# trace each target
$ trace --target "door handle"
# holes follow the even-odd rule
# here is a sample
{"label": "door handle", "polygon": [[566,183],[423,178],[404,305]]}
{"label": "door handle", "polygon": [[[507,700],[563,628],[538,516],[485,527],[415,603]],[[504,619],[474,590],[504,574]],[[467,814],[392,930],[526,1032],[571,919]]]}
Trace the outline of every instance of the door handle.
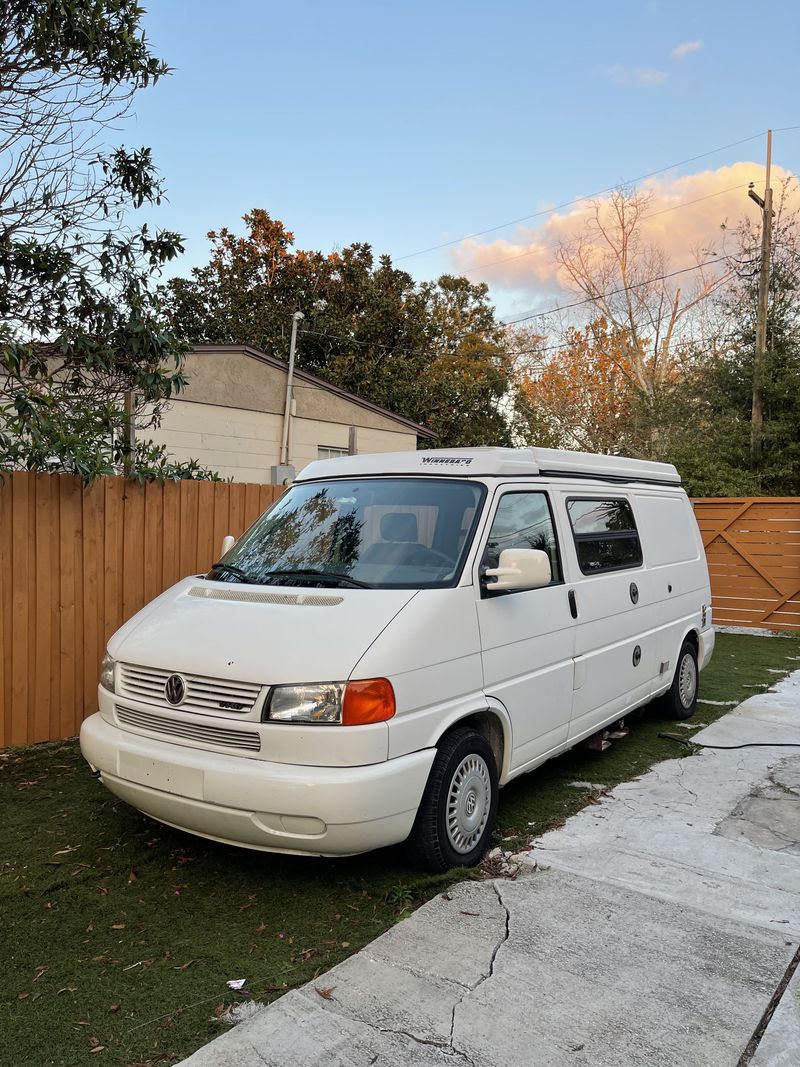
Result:
{"label": "door handle", "polygon": [[568,597],[570,612],[573,619],[577,619],[578,615],[576,596],[574,590],[569,590]]}

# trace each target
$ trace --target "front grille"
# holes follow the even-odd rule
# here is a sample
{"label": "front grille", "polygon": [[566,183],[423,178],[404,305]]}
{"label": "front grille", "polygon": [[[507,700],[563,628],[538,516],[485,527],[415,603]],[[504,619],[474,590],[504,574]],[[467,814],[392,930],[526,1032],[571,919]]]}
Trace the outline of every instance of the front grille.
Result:
{"label": "front grille", "polygon": [[230,729],[225,727],[172,718],[127,707],[117,704],[116,709],[117,718],[120,723],[168,738],[202,741],[222,747],[256,752],[260,751],[260,735],[253,730]]}
{"label": "front grille", "polygon": [[[185,697],[177,707],[185,711],[238,713],[243,714],[252,711],[260,695],[261,687],[257,684],[223,680],[181,673],[185,686]],[[165,685],[172,674],[178,672],[121,663],[118,672],[118,690],[119,694],[141,702],[156,704],[162,707],[172,707],[165,697]]]}

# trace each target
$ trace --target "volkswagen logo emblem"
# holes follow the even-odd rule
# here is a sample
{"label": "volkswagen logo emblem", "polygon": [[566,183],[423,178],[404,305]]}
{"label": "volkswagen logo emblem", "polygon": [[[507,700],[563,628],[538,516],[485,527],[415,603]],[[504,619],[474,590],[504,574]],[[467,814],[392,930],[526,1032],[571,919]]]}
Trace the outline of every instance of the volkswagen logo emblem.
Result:
{"label": "volkswagen logo emblem", "polygon": [[166,699],[171,705],[176,706],[180,705],[184,701],[186,694],[186,684],[183,678],[178,674],[172,674],[166,681],[164,690]]}

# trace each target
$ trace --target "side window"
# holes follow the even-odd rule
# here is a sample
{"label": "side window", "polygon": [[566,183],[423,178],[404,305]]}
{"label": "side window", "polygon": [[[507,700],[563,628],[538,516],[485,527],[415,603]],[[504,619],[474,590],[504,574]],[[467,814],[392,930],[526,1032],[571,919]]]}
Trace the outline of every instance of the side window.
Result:
{"label": "side window", "polygon": [[553,584],[563,581],[557,541],[547,494],[540,492],[510,492],[501,497],[492,525],[482,560],[482,567],[498,567],[500,551],[513,548],[539,549],[546,552],[550,559]]}
{"label": "side window", "polygon": [[567,506],[581,572],[589,575],[612,570],[637,567],[641,565],[643,560],[640,542],[630,504],[624,499],[568,499]]}

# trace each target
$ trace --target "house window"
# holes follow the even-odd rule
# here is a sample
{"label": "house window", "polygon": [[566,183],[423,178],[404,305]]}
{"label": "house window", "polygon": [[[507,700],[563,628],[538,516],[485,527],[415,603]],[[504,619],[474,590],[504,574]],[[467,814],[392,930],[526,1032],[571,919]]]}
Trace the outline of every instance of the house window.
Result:
{"label": "house window", "polygon": [[348,447],[318,446],[318,460],[325,460],[349,456],[350,453]]}
{"label": "house window", "polygon": [[630,504],[624,499],[594,499],[568,499],[567,506],[581,572],[585,574],[594,574],[606,571],[628,568],[639,567],[643,560],[639,538]]}

